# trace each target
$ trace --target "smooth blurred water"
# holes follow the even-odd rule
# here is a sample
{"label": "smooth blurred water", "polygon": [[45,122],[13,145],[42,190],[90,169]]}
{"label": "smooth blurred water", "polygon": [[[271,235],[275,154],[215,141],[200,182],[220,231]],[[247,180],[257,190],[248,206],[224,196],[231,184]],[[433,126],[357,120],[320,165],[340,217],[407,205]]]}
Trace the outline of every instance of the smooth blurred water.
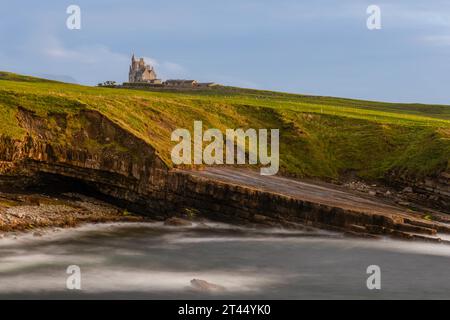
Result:
{"label": "smooth blurred water", "polygon": [[[427,298],[450,299],[450,246],[446,245],[415,242],[404,242],[389,240],[364,240],[323,232],[292,232],[277,230],[239,228],[229,225],[210,223],[181,228],[164,226],[160,223],[145,223],[89,225],[80,228],[51,232],[41,237],[35,237],[30,234],[0,239],[0,298],[55,298],[72,299],[85,298],[194,299],[198,298],[261,299],[344,299]],[[66,290],[66,268],[70,265],[77,265],[81,268],[82,291]],[[368,290],[366,286],[366,270],[369,265],[378,265],[381,269],[382,290]],[[198,292],[190,287],[190,279],[201,279],[225,287],[226,291],[218,293]]]}

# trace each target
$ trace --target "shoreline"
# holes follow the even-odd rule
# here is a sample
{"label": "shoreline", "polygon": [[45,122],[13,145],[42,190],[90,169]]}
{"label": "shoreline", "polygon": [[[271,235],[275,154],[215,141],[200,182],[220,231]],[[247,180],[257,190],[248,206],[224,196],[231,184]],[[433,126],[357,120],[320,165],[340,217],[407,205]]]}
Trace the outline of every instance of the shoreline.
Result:
{"label": "shoreline", "polygon": [[[280,177],[267,181],[260,177],[254,178],[249,171],[237,171],[233,177],[228,171],[206,171],[185,172],[193,179],[196,193],[202,194],[198,186],[211,185],[220,188],[231,186],[233,193],[244,198],[235,202],[240,205],[244,206],[255,197],[267,205],[269,201],[262,201],[262,196],[268,197],[280,205],[271,208],[276,212],[281,209],[280,214],[267,211],[268,207],[255,206],[252,201],[242,217],[238,214],[243,208],[228,207],[229,203],[220,205],[221,196],[228,192],[216,192],[218,199],[214,208],[207,207],[209,200],[204,199],[200,208],[205,210],[196,210],[196,205],[186,202],[179,209],[151,215],[140,211],[129,212],[122,204],[114,202],[113,198],[101,197],[99,193],[92,196],[70,191],[65,192],[53,189],[8,190],[9,192],[0,191],[0,239],[3,234],[20,232],[31,233],[35,236],[40,236],[54,228],[71,228],[86,224],[118,222],[160,222],[170,226],[179,227],[207,221],[218,223],[224,223],[243,228],[276,229],[291,231],[313,231],[317,230],[336,232],[347,238],[381,239],[385,237],[402,240],[443,243],[450,244],[450,226],[437,222],[425,221],[412,212],[406,213],[378,199],[358,196],[354,193],[331,187],[325,184],[315,185]],[[310,213],[322,216],[322,211],[327,212],[335,219],[342,220],[340,224],[328,220],[323,223],[312,216],[307,219],[302,219],[296,216],[295,212],[302,212],[309,207],[315,209]],[[378,214],[385,219],[372,225],[364,225],[363,217],[372,219]],[[340,204],[349,207],[339,211],[326,209],[329,205],[333,208],[338,204],[332,202],[333,196],[340,200]],[[291,214],[283,214],[283,204],[293,205]],[[377,226],[385,220],[395,219],[395,225]],[[366,206],[362,212],[354,210],[353,206]],[[179,183],[187,188],[190,184]],[[235,183],[239,184],[241,188],[234,187]],[[298,201],[306,204],[297,206]],[[354,224],[351,219],[359,218]],[[329,197],[322,197],[327,192]],[[340,212],[342,216],[334,216]]]}
{"label": "shoreline", "polygon": [[[296,237],[301,236],[314,237],[321,237],[345,240],[358,239],[362,241],[384,241],[388,240],[409,243],[431,243],[449,245],[450,239],[441,239],[441,241],[432,241],[419,235],[412,238],[407,238],[400,236],[368,234],[353,232],[349,230],[316,227],[293,223],[286,225],[278,225],[262,223],[244,223],[237,221],[210,220],[201,216],[193,218],[176,216],[172,216],[165,219],[154,219],[128,212],[127,210],[101,200],[77,193],[64,193],[58,196],[54,195],[29,193],[18,194],[0,192],[0,240],[16,240],[20,237],[41,237],[59,233],[63,230],[65,235],[71,231],[80,231],[101,228],[119,227],[123,226],[132,227],[141,227],[150,225],[159,228],[194,230],[200,228],[215,229],[229,228],[233,230],[252,230],[261,234],[269,236],[276,234]],[[6,225],[4,221],[14,219],[12,224]]]}
{"label": "shoreline", "polygon": [[28,233],[32,233],[36,236],[42,235],[46,230],[50,230],[56,228],[73,228],[88,223],[94,224],[112,222],[140,222],[153,221],[146,217],[137,215],[106,202],[77,193],[64,193],[60,195],[54,195],[30,193],[10,193],[0,192],[0,236],[7,234],[19,232]]}

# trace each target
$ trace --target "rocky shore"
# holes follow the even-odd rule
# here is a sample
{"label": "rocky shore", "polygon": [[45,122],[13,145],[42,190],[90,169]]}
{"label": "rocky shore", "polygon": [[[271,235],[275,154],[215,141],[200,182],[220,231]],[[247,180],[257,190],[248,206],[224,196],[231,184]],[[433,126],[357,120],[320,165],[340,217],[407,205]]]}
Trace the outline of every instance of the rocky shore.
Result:
{"label": "rocky shore", "polygon": [[295,228],[293,229],[313,227],[343,232],[348,235],[364,237],[389,236],[402,239],[438,242],[446,242],[450,233],[450,222],[446,214],[429,209],[414,210],[383,198],[349,191],[344,187],[326,183],[315,183],[282,177],[267,177],[251,171],[228,168],[210,168],[202,171],[182,171],[178,176],[171,179],[171,188],[174,192],[170,199],[171,204],[181,203],[211,217],[225,221],[239,221],[243,223],[254,223],[274,227]]}
{"label": "rocky shore", "polygon": [[0,233],[20,231],[31,232],[36,236],[40,236],[44,232],[51,228],[61,228],[74,227],[84,223],[116,222],[123,221],[137,222],[149,220],[146,218],[132,214],[125,210],[99,200],[79,194],[73,193],[66,193],[56,196],[45,195],[41,194],[11,193],[0,193]]}

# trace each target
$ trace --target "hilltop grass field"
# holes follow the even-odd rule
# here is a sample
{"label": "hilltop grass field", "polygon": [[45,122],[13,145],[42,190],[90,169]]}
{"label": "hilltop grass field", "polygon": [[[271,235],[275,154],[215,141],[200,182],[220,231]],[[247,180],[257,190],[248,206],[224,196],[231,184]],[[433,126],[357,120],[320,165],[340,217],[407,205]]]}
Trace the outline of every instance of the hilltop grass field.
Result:
{"label": "hilltop grass field", "polygon": [[388,103],[349,99],[292,94],[227,87],[220,87],[208,90],[171,92],[92,87],[62,83],[4,72],[0,72],[0,113],[1,121],[0,134],[21,139],[26,133],[16,117],[18,107],[31,110],[42,116],[52,113],[65,113],[75,116],[81,109],[96,110],[120,126],[153,146],[164,161],[170,166],[170,152],[175,143],[171,141],[171,132],[177,128],[192,129],[194,120],[202,120],[205,128],[218,128],[224,132],[228,128],[280,129],[280,171],[285,175],[326,179],[337,179],[350,173],[369,180],[380,179],[391,173],[416,178],[431,176],[443,171],[450,172],[450,106],[438,105]]}

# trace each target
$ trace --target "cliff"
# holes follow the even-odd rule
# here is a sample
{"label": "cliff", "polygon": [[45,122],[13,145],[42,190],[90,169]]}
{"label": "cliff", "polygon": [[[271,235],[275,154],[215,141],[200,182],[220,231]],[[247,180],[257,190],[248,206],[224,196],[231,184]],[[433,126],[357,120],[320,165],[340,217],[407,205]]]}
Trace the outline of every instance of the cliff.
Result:
{"label": "cliff", "polygon": [[[108,89],[87,89],[81,86],[55,84],[51,82],[28,82],[26,77],[23,82],[7,81],[0,89],[0,104],[4,125],[0,137],[0,186],[3,190],[69,187],[97,193],[122,206],[144,215],[161,218],[189,211],[211,218],[276,226],[298,227],[309,225],[361,234],[388,234],[411,238],[425,235],[437,241],[437,232],[448,232],[446,215],[438,214],[433,222],[423,218],[428,212],[410,212],[404,208],[393,205],[377,204],[377,199],[372,199],[373,205],[360,206],[368,200],[363,196],[351,194],[353,206],[341,194],[332,192],[332,201],[325,201],[328,195],[317,198],[306,196],[304,190],[293,192],[270,187],[272,180],[258,184],[214,177],[206,171],[180,171],[170,167],[167,154],[170,132],[178,126],[187,127],[191,120],[199,117],[210,125],[237,127],[244,124],[270,128],[277,127],[284,128],[285,153],[281,150],[283,175],[299,177],[301,172],[326,180],[348,179],[350,173],[370,180],[382,174],[384,181],[399,188],[411,188],[410,196],[412,200],[425,201],[445,212],[449,207],[448,152],[449,148],[447,122],[445,118],[434,118],[435,126],[401,125],[383,122],[370,123],[367,119],[356,119],[350,127],[362,136],[353,141],[320,128],[314,131],[316,126],[328,125],[327,130],[343,126],[331,115],[326,116],[304,111],[263,109],[268,113],[262,113],[259,106],[229,104],[231,109],[214,113],[218,102],[207,97],[184,97],[178,101],[178,94],[160,94]],[[381,152],[366,162],[367,168],[363,169],[368,152],[358,149],[365,143]],[[376,141],[365,130],[380,130],[381,142]],[[403,155],[400,148],[407,146],[406,136],[412,142]],[[195,114],[185,114],[188,108],[200,111]],[[429,142],[420,149],[416,140]],[[203,114],[207,108],[212,102],[211,113]],[[390,150],[389,155],[382,155],[386,148]],[[419,170],[413,169],[423,163],[424,167]],[[280,105],[288,103],[282,97]],[[306,164],[299,165],[299,160],[305,160]],[[336,143],[332,145],[333,135]]]}
{"label": "cliff", "polygon": [[366,200],[356,199],[352,205],[349,198],[333,202],[308,198],[305,191],[294,194],[284,191],[270,190],[246,183],[216,179],[198,172],[170,170],[156,154],[154,148],[95,111],[84,110],[72,115],[59,113],[41,117],[26,109],[18,108],[17,117],[27,133],[22,140],[3,137],[0,141],[1,169],[0,181],[4,187],[21,189],[40,186],[44,188],[69,185],[82,191],[94,191],[109,197],[114,202],[145,215],[161,219],[190,210],[209,218],[242,223],[256,223],[274,226],[297,227],[310,226],[363,234],[388,234],[406,237],[417,237],[416,233],[434,236],[439,232],[450,231],[444,224],[424,220],[417,216],[409,216],[399,209],[381,205],[361,206]]}

